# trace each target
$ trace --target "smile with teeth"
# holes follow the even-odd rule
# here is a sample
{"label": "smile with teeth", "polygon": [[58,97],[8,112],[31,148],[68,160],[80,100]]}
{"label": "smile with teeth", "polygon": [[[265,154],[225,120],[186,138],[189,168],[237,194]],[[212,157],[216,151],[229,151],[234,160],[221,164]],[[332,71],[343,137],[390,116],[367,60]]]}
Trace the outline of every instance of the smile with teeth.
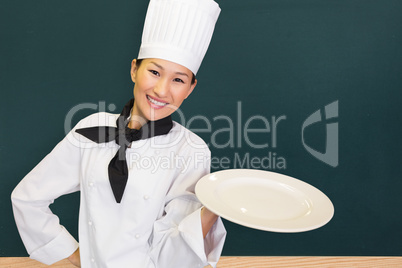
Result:
{"label": "smile with teeth", "polygon": [[156,100],[152,98],[148,95],[146,96],[148,100],[148,102],[149,100],[151,104],[158,106],[158,108],[161,108],[167,105],[169,103],[163,102],[161,102]]}

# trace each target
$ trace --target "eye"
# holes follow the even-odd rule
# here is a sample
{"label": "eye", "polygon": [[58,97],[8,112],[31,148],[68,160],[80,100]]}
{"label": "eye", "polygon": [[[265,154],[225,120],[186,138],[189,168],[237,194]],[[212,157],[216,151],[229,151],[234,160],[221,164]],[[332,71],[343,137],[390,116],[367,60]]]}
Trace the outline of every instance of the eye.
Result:
{"label": "eye", "polygon": [[183,80],[179,78],[175,78],[174,80],[175,82],[184,83],[184,81]]}
{"label": "eye", "polygon": [[148,71],[154,75],[159,76],[159,72],[154,70],[150,70]]}

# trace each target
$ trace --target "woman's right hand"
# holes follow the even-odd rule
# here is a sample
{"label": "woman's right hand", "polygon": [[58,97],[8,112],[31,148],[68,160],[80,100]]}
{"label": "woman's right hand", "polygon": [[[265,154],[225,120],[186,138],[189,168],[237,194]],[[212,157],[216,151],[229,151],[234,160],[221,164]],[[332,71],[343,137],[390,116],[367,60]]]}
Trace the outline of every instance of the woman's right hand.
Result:
{"label": "woman's right hand", "polygon": [[80,260],[80,256],[79,247],[72,255],[68,257],[68,259],[71,263],[77,267],[81,267]]}

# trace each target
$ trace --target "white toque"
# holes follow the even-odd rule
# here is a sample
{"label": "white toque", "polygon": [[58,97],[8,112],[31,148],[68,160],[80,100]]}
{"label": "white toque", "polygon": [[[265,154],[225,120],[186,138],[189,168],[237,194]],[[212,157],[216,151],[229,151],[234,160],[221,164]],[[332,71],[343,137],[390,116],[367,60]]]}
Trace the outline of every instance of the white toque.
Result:
{"label": "white toque", "polygon": [[220,9],[218,4],[212,0],[151,0],[149,4],[145,20],[141,44],[138,59],[153,58],[158,58],[174,62],[186,67],[196,75],[207,50],[212,37],[216,22],[220,13]]}

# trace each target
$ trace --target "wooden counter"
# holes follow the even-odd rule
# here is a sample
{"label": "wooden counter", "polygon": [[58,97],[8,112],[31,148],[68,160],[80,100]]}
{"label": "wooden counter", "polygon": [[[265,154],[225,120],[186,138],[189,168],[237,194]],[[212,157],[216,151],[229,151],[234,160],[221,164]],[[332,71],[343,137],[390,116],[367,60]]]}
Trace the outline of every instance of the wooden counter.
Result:
{"label": "wooden counter", "polygon": [[[361,268],[385,268],[402,267],[402,257],[226,257],[221,258],[220,262],[218,264],[218,268],[291,268],[295,267],[310,268],[324,268],[328,267],[335,268],[339,267],[346,268],[352,268],[356,267]],[[53,268],[62,267],[71,268],[75,267],[65,260],[50,266],[47,266],[26,257],[4,257],[0,259],[0,268],[15,268],[19,267],[28,268],[42,268],[49,267]]]}

